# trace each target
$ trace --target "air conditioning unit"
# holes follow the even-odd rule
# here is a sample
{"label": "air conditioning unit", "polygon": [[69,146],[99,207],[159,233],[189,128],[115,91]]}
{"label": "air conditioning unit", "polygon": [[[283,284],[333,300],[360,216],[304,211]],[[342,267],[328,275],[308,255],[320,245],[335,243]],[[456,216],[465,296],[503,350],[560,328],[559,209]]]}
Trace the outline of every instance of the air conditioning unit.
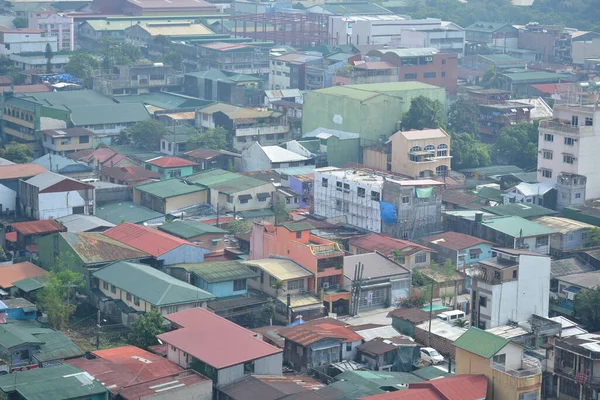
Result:
{"label": "air conditioning unit", "polygon": [[324,282],[322,285],[322,288],[325,289],[329,289],[329,285],[330,286],[328,282]]}

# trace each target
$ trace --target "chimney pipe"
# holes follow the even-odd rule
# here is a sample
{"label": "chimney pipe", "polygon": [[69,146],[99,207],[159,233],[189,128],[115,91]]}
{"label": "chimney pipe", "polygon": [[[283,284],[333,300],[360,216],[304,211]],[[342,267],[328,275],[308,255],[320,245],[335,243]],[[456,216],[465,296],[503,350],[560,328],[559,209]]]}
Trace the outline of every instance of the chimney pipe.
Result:
{"label": "chimney pipe", "polygon": [[475,222],[478,223],[482,223],[483,221],[483,212],[476,212],[475,215]]}

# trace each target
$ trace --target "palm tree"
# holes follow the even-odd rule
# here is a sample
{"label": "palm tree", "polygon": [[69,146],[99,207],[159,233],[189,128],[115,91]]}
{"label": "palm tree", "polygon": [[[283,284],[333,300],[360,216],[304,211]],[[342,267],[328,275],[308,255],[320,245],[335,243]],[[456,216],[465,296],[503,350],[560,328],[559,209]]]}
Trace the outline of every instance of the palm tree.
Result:
{"label": "palm tree", "polygon": [[285,291],[285,282],[284,282],[280,280],[276,280],[271,283],[271,288],[275,289],[275,297],[278,297],[280,289],[281,291]]}
{"label": "palm tree", "polygon": [[464,328],[468,327],[469,323],[467,319],[456,319],[458,320],[454,321],[454,325],[458,327]]}
{"label": "palm tree", "polygon": [[481,85],[486,88],[490,88],[499,89],[503,88],[505,83],[505,78],[497,69],[492,67],[486,70],[481,80]]}

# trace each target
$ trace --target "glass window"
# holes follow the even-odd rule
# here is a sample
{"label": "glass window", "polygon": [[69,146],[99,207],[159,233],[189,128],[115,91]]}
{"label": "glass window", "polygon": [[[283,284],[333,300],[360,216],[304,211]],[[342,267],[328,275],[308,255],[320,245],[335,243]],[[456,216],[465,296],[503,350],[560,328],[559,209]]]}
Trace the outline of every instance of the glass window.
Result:
{"label": "glass window", "polygon": [[366,195],[366,189],[364,188],[358,187],[357,189],[357,193],[358,197],[360,197],[364,198]]}
{"label": "glass window", "polygon": [[130,302],[131,302],[132,298],[132,295],[130,293],[126,293],[126,300]]}
{"label": "glass window", "polygon": [[425,72],[424,74],[424,78],[436,78],[436,72]]}
{"label": "glass window", "polygon": [[115,286],[111,284],[111,292],[114,294],[116,294],[116,288]]}
{"label": "glass window", "polygon": [[408,80],[413,79],[417,79],[417,73],[408,73],[404,75],[404,79]]}
{"label": "glass window", "polygon": [[298,279],[296,280],[292,280],[287,282],[287,290],[303,290],[304,288],[304,279]]}
{"label": "glass window", "polygon": [[336,190],[338,191],[342,191],[343,184],[341,183],[343,182],[338,182],[340,181],[336,182]]}
{"label": "glass window", "polygon": [[541,237],[536,237],[536,247],[548,246],[548,236],[539,236]]}
{"label": "glass window", "polygon": [[322,178],[321,185],[323,187],[328,187],[328,179],[326,178]]}
{"label": "glass window", "polygon": [[375,191],[371,191],[371,200],[374,201],[380,201],[380,193]]}
{"label": "glass window", "polygon": [[134,304],[137,306],[141,305],[140,304],[140,300],[139,298],[134,296]]}
{"label": "glass window", "polygon": [[233,281],[233,290],[235,291],[239,291],[246,290],[246,279],[239,279]]}
{"label": "glass window", "polygon": [[420,252],[415,255],[415,263],[425,263],[427,260],[427,253],[425,252]]}
{"label": "glass window", "polygon": [[103,287],[106,291],[107,290],[109,289],[109,285],[108,282],[104,281],[103,282]]}
{"label": "glass window", "polygon": [[548,133],[544,134],[544,140],[548,142],[553,142],[554,138],[554,135],[552,134],[546,134]]}
{"label": "glass window", "polygon": [[546,178],[552,178],[552,170],[546,169],[542,169],[542,176]]}
{"label": "glass window", "polygon": [[564,144],[567,145],[572,145],[570,146],[574,145],[575,141],[575,139],[574,138],[566,137],[564,139]]}
{"label": "glass window", "polygon": [[546,159],[551,160],[553,159],[553,155],[552,151],[543,150],[543,158]]}
{"label": "glass window", "polygon": [[574,157],[572,155],[564,154],[563,157],[563,161],[564,163],[573,164],[574,162]]}

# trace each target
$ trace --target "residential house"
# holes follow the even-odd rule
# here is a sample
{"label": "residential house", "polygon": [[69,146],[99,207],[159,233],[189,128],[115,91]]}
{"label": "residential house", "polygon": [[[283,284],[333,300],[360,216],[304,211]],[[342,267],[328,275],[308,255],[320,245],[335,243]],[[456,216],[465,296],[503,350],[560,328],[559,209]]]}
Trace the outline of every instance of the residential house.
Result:
{"label": "residential house", "polygon": [[161,267],[167,265],[186,263],[196,263],[204,261],[204,255],[211,251],[185,240],[146,226],[136,225],[129,222],[125,222],[104,232],[103,234],[122,243],[147,253],[151,255],[155,261],[155,265]]}
{"label": "residential house", "polygon": [[[187,151],[189,147],[195,147],[188,144],[190,137],[189,132],[185,132],[187,130],[194,124],[195,118],[195,111],[188,111],[175,114],[162,114],[161,117],[166,116],[175,121],[185,121],[187,125],[178,125],[172,128],[167,129],[171,129],[172,133],[169,133],[162,136],[160,140],[160,153],[171,156],[180,156]],[[190,118],[185,120],[181,120],[178,118]],[[178,133],[183,131],[184,133]]]}
{"label": "residential house", "polygon": [[155,180],[159,180],[164,178],[164,175],[158,172],[151,171],[141,166],[127,166],[125,167],[104,167],[98,172],[98,176],[101,181],[113,183],[130,186],[134,186],[145,183],[148,183]]}
{"label": "residential house", "polygon": [[221,228],[198,221],[190,220],[175,220],[175,221],[161,225],[157,228],[160,230],[189,241],[193,243],[215,252],[223,251],[226,247],[225,236],[228,232]]}
{"label": "residential house", "polygon": [[597,371],[593,366],[600,357],[600,355],[595,346],[599,343],[596,335],[592,333],[581,333],[576,335],[566,337],[554,338],[554,344],[553,379],[552,395],[559,399],[578,398],[592,398],[598,394],[600,377]]}
{"label": "residential house", "polygon": [[575,296],[581,291],[587,289],[595,289],[600,283],[600,271],[592,271],[579,272],[579,271],[564,275],[554,276],[551,282],[550,293],[552,300],[550,308],[553,315],[564,315],[569,317],[573,317],[575,313],[574,307],[575,301]]}
{"label": "residential house", "polygon": [[307,65],[314,65],[321,61],[322,57],[300,53],[290,53],[271,58],[270,63],[269,85],[270,89],[277,90],[296,89],[305,90],[305,71]]}
{"label": "residential house", "polygon": [[360,134],[361,145],[373,145],[381,141],[385,142],[388,137],[399,130],[399,123],[408,109],[412,99],[419,96],[425,96],[433,100],[439,100],[444,106],[446,102],[445,89],[418,82],[393,82],[395,83],[353,85],[339,86],[310,91],[306,93],[303,106],[303,121],[302,128],[304,133],[313,131],[318,128],[325,128]]}
{"label": "residential house", "polygon": [[14,285],[14,282],[20,281],[24,279],[41,277],[47,275],[47,271],[35,265],[28,261],[0,266],[0,294],[3,297],[16,294],[17,290]]}
{"label": "residential house", "polygon": [[130,201],[123,201],[121,202],[113,202],[100,205],[96,209],[96,215],[99,217],[116,225],[124,222],[128,222],[136,224],[142,224],[146,223],[151,224],[157,224],[164,223],[166,214],[155,211],[143,206],[134,203]]}
{"label": "residential house", "polygon": [[396,239],[386,235],[376,234],[369,234],[351,238],[349,241],[349,252],[352,254],[361,254],[378,252],[391,259],[396,260],[400,264],[410,270],[425,267],[430,265],[432,249],[419,244],[404,240]]}
{"label": "residential house", "polygon": [[312,166],[307,166],[311,171],[305,174],[302,168],[297,173],[295,169],[285,169],[280,172],[281,184],[283,188],[286,188],[297,196],[298,200],[297,208],[308,208],[312,203],[313,193],[314,175],[312,172]]}
{"label": "residential house", "polygon": [[[313,273],[295,261],[286,258],[270,257],[271,258],[258,259],[242,262],[246,266],[260,275],[247,281],[249,286],[277,299],[276,308],[277,312],[295,321],[298,316],[308,320],[323,315],[323,301],[310,292],[315,285]],[[276,290],[272,285],[276,282],[284,282],[283,290]]]}
{"label": "residential house", "polygon": [[223,103],[214,103],[196,110],[196,126],[202,130],[211,129],[219,126],[225,128],[232,139],[234,150],[240,151],[249,146],[254,142],[258,142],[265,145],[274,145],[291,139],[290,129],[283,114],[272,110],[257,109],[245,108]]}
{"label": "residential house", "polygon": [[[123,346],[119,347],[91,352],[90,359],[84,358],[69,360],[68,364],[78,368],[101,380],[104,386],[110,390],[112,395],[121,397],[126,400],[143,399],[155,397],[155,390],[163,389],[161,393],[168,393],[167,397],[176,398],[185,398],[189,396],[194,396],[199,400],[212,400],[212,381],[192,370],[186,370],[165,358],[134,346]],[[153,368],[148,368],[148,364],[152,364]]]}
{"label": "residential house", "polygon": [[303,140],[310,140],[314,139],[318,140],[318,148],[319,152],[324,153],[326,158],[327,166],[341,167],[350,162],[357,162],[361,159],[360,139],[360,135],[356,133],[323,128],[319,128],[301,135]]}
{"label": "residential house", "polygon": [[121,95],[137,94],[141,94],[164,91],[171,92],[179,92],[182,90],[183,78],[183,74],[174,70],[170,65],[165,65],[161,63],[156,63],[152,64],[122,65],[115,66],[111,69],[110,74],[100,75],[93,77],[93,89],[109,97]]}
{"label": "residential house", "polygon": [[510,321],[520,322],[529,320],[534,313],[547,318],[549,307],[550,285],[550,260],[548,256],[524,250],[494,248],[495,256],[487,260],[478,262],[468,273],[471,277],[471,302],[472,306],[471,317],[471,325],[483,329],[487,329],[506,324]]}
{"label": "residential house", "polygon": [[82,128],[68,128],[66,129],[54,129],[41,131],[42,145],[45,153],[59,154],[64,156],[66,154],[81,150],[92,149],[94,133],[88,129]]}
{"label": "residential house", "polygon": [[34,304],[27,300],[23,298],[9,298],[0,300],[0,314],[5,314],[5,317],[9,320],[31,320],[36,319],[38,310]]}
{"label": "residential house", "polygon": [[483,46],[491,46],[509,49],[518,48],[518,29],[506,23],[478,21],[467,27],[465,27],[466,41],[470,42],[466,47],[465,51],[466,55],[477,54]]}
{"label": "residential house", "polygon": [[548,216],[537,218],[533,221],[556,231],[557,233],[551,236],[550,241],[550,254],[557,256],[569,251],[582,248],[587,247],[589,240],[588,236],[589,232],[594,226],[592,225],[562,217]]}
{"label": "residential house", "polygon": [[269,74],[270,70],[269,65],[269,55],[271,46],[261,46],[260,42],[244,43],[222,42],[217,41],[210,43],[203,43],[198,46],[198,51],[199,63],[196,68],[202,71],[207,70],[218,70],[237,74],[254,75],[265,79]]}
{"label": "residential house", "polygon": [[197,164],[189,160],[171,156],[161,156],[159,157],[150,159],[145,161],[144,164],[145,168],[154,172],[158,172],[167,178],[177,178],[192,175]]}
{"label": "residential house", "polygon": [[314,161],[307,157],[279,146],[261,146],[259,142],[254,142],[248,147],[242,150],[241,163],[242,161],[242,169],[244,172],[269,170],[274,169],[311,165]]}
{"label": "residential house", "polygon": [[17,28],[15,29],[4,29],[0,30],[1,37],[0,44],[0,54],[7,55],[15,53],[26,53],[45,52],[46,46],[50,46],[53,52],[57,52],[58,50],[57,46],[58,42],[56,37],[47,35],[45,32],[37,28]]}
{"label": "residential house", "polygon": [[202,186],[187,183],[179,178],[171,178],[165,180],[147,183],[133,187],[133,202],[140,205],[163,214],[167,214],[176,210],[180,210],[189,206],[207,202],[207,189]]}
{"label": "residential house", "polygon": [[[36,51],[38,52],[14,53],[10,53],[8,56],[13,63],[16,70],[21,72],[37,70],[38,71],[45,71],[49,60],[44,57],[44,51]],[[50,62],[53,71],[62,70],[69,61],[71,56],[73,53],[69,51],[53,52],[53,56]],[[15,93],[35,93],[50,92],[53,90],[48,90],[48,85],[42,84],[29,89],[24,85],[15,86],[18,91],[13,92]],[[75,88],[79,89],[80,85],[59,83],[55,88],[57,89],[74,86]]]}
{"label": "residential house", "polygon": [[[218,397],[229,400],[252,400],[255,395],[262,396],[266,396],[271,399],[281,399],[287,397],[293,398],[296,396],[313,396],[315,391],[325,386],[318,380],[304,376],[300,379],[290,376],[275,376],[271,377],[267,376],[248,376],[230,384],[218,388]],[[249,3],[260,6],[262,4],[256,3]]]}
{"label": "residential house", "polygon": [[49,171],[72,178],[80,180],[82,179],[94,177],[94,171],[90,166],[84,163],[67,158],[57,154],[54,155],[50,154],[46,154],[32,161],[32,163],[40,165],[47,169]]}
{"label": "residential house", "polygon": [[363,397],[357,400],[409,400],[415,398],[419,398],[423,400],[482,400],[486,398],[488,385],[487,378],[483,375],[460,375],[458,376],[448,376],[424,382],[409,383],[407,389],[403,390]]}
{"label": "residential house", "polygon": [[106,147],[99,147],[94,150],[84,150],[68,154],[69,158],[87,163],[96,170],[100,170],[106,167],[113,167],[117,168],[122,167],[128,167],[137,166],[139,165],[130,158],[111,149]]}
{"label": "residential house", "polygon": [[92,285],[94,289],[91,293],[91,301],[98,309],[124,324],[129,324],[142,313],[157,309],[163,316],[201,306],[207,301],[216,298],[213,294],[171,276],[147,265],[125,261],[118,261],[99,269],[92,273]]}
{"label": "residential house", "polygon": [[[390,387],[395,388],[399,387],[406,388],[409,384],[417,382],[422,382],[423,378],[411,373],[403,372],[391,372],[387,371],[383,372],[373,371],[345,371],[334,377],[335,382],[321,389],[319,396],[331,399],[348,400],[355,400],[362,397],[387,393]],[[442,376],[435,371],[432,375],[436,377]],[[405,390],[395,391],[399,393]]]}
{"label": "residential house", "polygon": [[412,356],[419,351],[418,344],[411,338],[403,336],[388,338],[390,339],[378,338],[365,342],[357,348],[358,352],[358,359],[361,363],[367,365],[372,371],[389,371],[406,372],[403,367],[401,359],[402,355]]}
{"label": "residential house", "polygon": [[[230,69],[227,70],[215,69],[211,67],[195,72],[186,73],[184,77],[184,93],[189,96],[197,97],[208,100],[221,102],[245,107],[262,105],[264,96],[264,79],[259,77],[235,72]],[[228,43],[223,46],[231,49],[233,57],[235,57],[235,51],[246,50],[253,46],[237,43]],[[198,47],[200,53],[205,52],[211,52],[220,45],[216,43],[203,44]],[[209,63],[214,63],[219,64],[220,60],[213,58],[209,58],[201,61],[202,64]],[[261,53],[253,53],[255,57],[261,57]],[[268,73],[268,66],[264,72]],[[233,68],[238,69],[239,65]],[[264,70],[259,67],[258,70]]]}
{"label": "residential house", "polygon": [[363,340],[361,336],[349,329],[336,323],[329,323],[330,319],[324,319],[309,323],[304,323],[281,330],[278,334],[285,339],[284,354],[284,360],[292,364],[295,371],[305,372],[311,369],[320,369],[336,362],[344,360],[353,360],[357,354],[357,348],[362,344]]}
{"label": "residential house", "polygon": [[19,182],[21,179],[26,180],[47,171],[43,166],[31,163],[26,164],[10,164],[0,165],[0,213],[15,213],[17,209],[17,195],[19,188]]}
{"label": "residential house", "polygon": [[38,240],[44,236],[57,232],[62,232],[66,231],[66,228],[54,219],[48,219],[46,220],[29,221],[10,224],[9,228],[11,232],[16,232],[16,241],[15,241],[17,249],[22,252],[37,253],[38,251]]}
{"label": "residential house", "polygon": [[68,216],[57,218],[56,220],[67,229],[67,232],[102,232],[116,225],[93,215],[88,215],[74,214]]}
{"label": "residential house", "polygon": [[[349,292],[353,288],[359,286],[361,295],[360,300],[356,306],[358,308],[353,312],[357,314],[367,309],[382,307],[387,308],[393,304],[399,304],[401,298],[406,298],[410,296],[411,277],[411,271],[379,252],[345,256],[343,261],[344,269],[344,286]],[[359,276],[358,279],[355,274],[360,267]]]}
{"label": "residential house", "polygon": [[[165,317],[176,329],[156,337],[168,346],[167,358],[186,369],[193,363],[198,371],[212,380],[214,384],[220,386],[228,384],[247,375],[271,375],[282,376],[283,351],[255,337],[254,333],[202,308],[196,308],[189,310],[181,311]],[[200,336],[204,340],[196,340]]]}
{"label": "residential house", "polygon": [[[417,308],[397,308],[389,313],[387,316],[392,318],[392,327],[402,334],[413,337],[415,332],[415,328],[423,323],[428,322],[430,318],[430,312]],[[436,310],[432,310],[432,314],[436,315],[440,312]]]}
{"label": "residential house", "polygon": [[48,171],[28,179],[19,181],[19,208],[22,215],[37,219],[46,219],[56,217],[60,217],[73,214],[94,214],[94,186]]}
{"label": "residential house", "polygon": [[206,196],[206,201],[215,208],[231,212],[235,210],[241,212],[252,210],[263,210],[271,207],[272,203],[271,199],[275,190],[273,183],[269,183],[250,177],[219,169],[213,169],[184,178],[186,182],[208,188],[208,192]]}
{"label": "residential house", "polygon": [[54,11],[44,10],[38,10],[30,11],[27,16],[28,26],[31,30],[36,28],[46,32],[46,37],[55,37],[58,42],[57,47],[58,51],[75,51],[75,34],[74,17],[66,13],[58,13]]}
{"label": "residential house", "polygon": [[63,360],[73,358],[80,357],[84,354],[69,338],[59,331],[54,330],[34,319],[8,319],[6,323],[0,324],[0,349],[10,360],[11,367],[38,366],[53,362],[58,363]]}
{"label": "residential house", "polygon": [[27,400],[32,400],[36,398],[72,399],[77,400],[89,399],[92,400],[108,400],[110,392],[102,383],[94,378],[90,378],[88,374],[80,369],[69,365],[63,364],[48,368],[40,368],[32,369],[19,373],[19,379],[15,381],[13,373],[0,376],[0,394],[9,399],[17,398]]}
{"label": "residential house", "polygon": [[39,240],[39,262],[41,266],[49,270],[55,265],[58,259],[67,255],[72,258],[72,269],[83,275],[86,285],[86,290],[91,290],[90,277],[92,272],[108,264],[119,261],[143,262],[150,263],[150,254],[119,242],[98,232],[61,232],[46,236]]}
{"label": "residential house", "polygon": [[310,231],[315,228],[304,220],[297,222],[289,222],[275,226],[262,222],[254,222],[250,241],[250,260],[263,259],[272,256],[286,257],[295,261],[311,272],[315,277],[316,285],[307,287],[307,291],[316,294],[320,292],[323,296],[323,300],[329,304],[330,312],[333,312],[334,305],[342,311],[347,307],[347,302],[350,298],[350,292],[340,289],[343,283],[343,259],[344,253],[338,243],[315,236]]}
{"label": "residential house", "polygon": [[184,153],[184,157],[185,157],[197,163],[197,170],[202,171],[210,169],[222,169],[229,170],[233,167],[235,162],[240,156],[239,154],[222,150],[218,150],[202,148],[198,148]]}
{"label": "residential house", "polygon": [[472,327],[454,342],[456,349],[456,355],[455,362],[457,375],[470,374],[481,374],[486,376],[488,383],[486,398],[506,399],[527,398],[541,398],[542,375],[541,366],[538,360],[526,355],[523,347],[507,339],[482,330],[475,327]]}
{"label": "residential house", "polygon": [[530,203],[552,209],[556,208],[556,197],[557,193],[553,183],[533,183],[533,184],[522,182],[517,185],[505,191],[502,195],[504,203]]}
{"label": "residential house", "polygon": [[150,47],[150,44],[159,36],[164,36],[171,40],[180,40],[186,38],[195,38],[200,39],[203,37],[214,34],[213,32],[205,26],[201,24],[196,24],[192,21],[176,21],[172,22],[160,21],[144,21],[143,23],[133,24],[124,30],[125,38],[125,42],[140,47]]}
{"label": "residential house", "polygon": [[476,237],[456,232],[446,232],[435,235],[421,238],[419,242],[435,251],[434,256],[437,263],[442,264],[448,259],[458,268],[476,263],[482,260],[486,260],[492,257],[492,249],[493,243]]}

